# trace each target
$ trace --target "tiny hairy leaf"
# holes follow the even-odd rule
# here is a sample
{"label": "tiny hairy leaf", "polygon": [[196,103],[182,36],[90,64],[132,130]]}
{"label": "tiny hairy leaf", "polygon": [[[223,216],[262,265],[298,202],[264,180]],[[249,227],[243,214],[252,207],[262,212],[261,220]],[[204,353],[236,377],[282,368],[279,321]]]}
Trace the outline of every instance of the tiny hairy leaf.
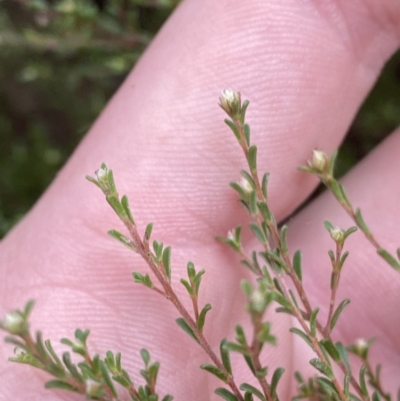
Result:
{"label": "tiny hairy leaf", "polygon": [[205,370],[214,375],[224,382],[226,383],[228,381],[227,377],[225,373],[215,366],[210,364],[203,364],[199,367],[204,370]]}
{"label": "tiny hairy leaf", "polygon": [[292,327],[289,331],[293,333],[298,335],[300,337],[312,348],[312,344],[310,340],[306,334],[304,332],[297,328]]}
{"label": "tiny hairy leaf", "polygon": [[301,268],[302,262],[302,254],[300,250],[298,250],[294,253],[293,260],[293,268],[296,274],[301,283],[302,279],[302,266]]}
{"label": "tiny hairy leaf", "polygon": [[227,401],[238,401],[237,397],[231,392],[228,390],[224,388],[217,388],[215,391],[215,393]]}
{"label": "tiny hairy leaf", "polygon": [[60,380],[50,380],[45,383],[45,388],[48,389],[58,389],[65,390],[73,392],[77,392],[78,391],[75,387],[68,383],[64,381]]}
{"label": "tiny hairy leaf", "polygon": [[355,212],[355,219],[358,225],[363,233],[368,236],[371,236],[371,232],[365,222],[360,209],[358,207]]}
{"label": "tiny hairy leaf", "polygon": [[277,393],[277,387],[280,380],[285,370],[284,368],[278,367],[274,372],[271,381],[271,387],[270,385],[271,392],[274,397],[276,397]]}
{"label": "tiny hairy leaf", "polygon": [[197,326],[200,332],[202,331],[204,326],[207,312],[212,308],[210,304],[208,302],[203,308],[200,313],[197,322]]}
{"label": "tiny hairy leaf", "polygon": [[377,252],[389,265],[397,270],[400,270],[400,263],[386,250],[382,248],[381,248],[377,250]]}
{"label": "tiny hairy leaf", "polygon": [[220,343],[220,353],[222,362],[225,368],[229,374],[232,374],[231,362],[230,361],[229,349],[226,347],[227,341],[226,339],[222,339]]}
{"label": "tiny hairy leaf", "polygon": [[340,315],[344,309],[350,302],[350,300],[349,299],[345,299],[339,304],[332,316],[332,319],[330,323],[330,331],[332,331],[335,326]]}
{"label": "tiny hairy leaf", "polygon": [[169,246],[163,251],[162,258],[163,264],[165,271],[166,274],[169,281],[171,280],[171,247]]}
{"label": "tiny hairy leaf", "polygon": [[319,358],[315,358],[310,360],[310,364],[314,367],[320,372],[326,376],[331,379],[334,377],[333,374],[332,369],[324,362],[320,359]]}
{"label": "tiny hairy leaf", "polygon": [[321,346],[327,351],[327,352],[332,358],[335,362],[339,362],[341,358],[339,353],[335,346],[331,340],[327,338],[325,338],[320,341]]}
{"label": "tiny hairy leaf", "polygon": [[196,336],[193,331],[188,324],[183,318],[179,318],[175,320],[179,327],[180,327],[191,337],[197,342],[199,342]]}
{"label": "tiny hairy leaf", "polygon": [[266,399],[262,392],[255,387],[247,383],[244,383],[240,385],[240,390],[247,392],[252,394],[258,398],[262,401],[266,401]]}

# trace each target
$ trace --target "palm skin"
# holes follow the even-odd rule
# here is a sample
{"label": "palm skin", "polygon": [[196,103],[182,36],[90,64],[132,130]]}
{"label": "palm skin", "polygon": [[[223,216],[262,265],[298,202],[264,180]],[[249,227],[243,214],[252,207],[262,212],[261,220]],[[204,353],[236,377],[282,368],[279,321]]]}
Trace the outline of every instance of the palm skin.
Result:
{"label": "palm skin", "polygon": [[[222,122],[223,115],[216,105],[220,90],[231,85],[252,101],[248,114],[254,141],[258,146],[260,170],[272,173],[269,189],[271,206],[279,220],[285,218],[302,202],[316,185],[315,179],[295,171],[309,156],[314,147],[330,152],[339,145],[350,122],[383,65],[400,43],[400,5],[394,0],[325,1],[286,1],[186,0],[172,16],[49,189],[25,219],[0,243],[0,263],[3,279],[0,283],[0,315],[34,297],[38,304],[32,317],[33,329],[41,328],[46,338],[70,337],[75,327],[90,328],[92,351],[103,353],[108,349],[122,352],[127,370],[138,379],[139,349],[147,346],[155,360],[161,361],[160,392],[173,394],[176,400],[209,400],[217,382],[197,367],[209,360],[173,322],[177,315],[173,307],[156,294],[132,283],[131,271],[147,272],[144,262],[105,236],[106,229],[121,228],[99,191],[83,179],[105,161],[114,169],[120,192],[128,194],[138,227],[144,227],[150,221],[155,223],[154,237],[173,246],[173,280],[178,293],[187,300],[178,278],[184,276],[188,259],[207,271],[199,301],[213,304],[205,333],[216,348],[222,337],[234,338],[233,326],[240,321],[249,329],[238,288],[241,279],[249,276],[238,264],[235,255],[213,239],[247,220],[227,182],[237,180],[245,161],[234,139]],[[396,368],[400,352],[398,306],[398,274],[384,265],[360,233],[350,239],[347,248],[351,253],[343,274],[339,299],[350,296],[352,301],[334,333],[335,340],[352,341],[361,336],[378,337],[372,360],[383,363],[386,389],[395,391],[398,384]],[[400,189],[398,182],[400,135],[395,133],[343,181],[355,206],[359,204],[376,236],[392,251],[399,243],[397,226]],[[321,223],[327,219],[344,228],[353,224],[330,196],[324,195],[290,221],[290,248],[303,250],[305,285],[313,305],[328,305],[329,261],[325,252],[333,246]],[[45,376],[27,367],[5,363],[12,348],[0,345],[0,400],[77,400],[81,397],[42,389]],[[276,316],[269,314],[280,345],[264,352],[265,364],[285,367],[286,373],[280,385],[281,400],[288,400],[294,392],[293,370],[307,369],[308,350],[287,331],[293,323],[288,317]],[[249,379],[249,373],[239,360],[234,363],[238,384]],[[255,244],[246,240],[248,250]]]}

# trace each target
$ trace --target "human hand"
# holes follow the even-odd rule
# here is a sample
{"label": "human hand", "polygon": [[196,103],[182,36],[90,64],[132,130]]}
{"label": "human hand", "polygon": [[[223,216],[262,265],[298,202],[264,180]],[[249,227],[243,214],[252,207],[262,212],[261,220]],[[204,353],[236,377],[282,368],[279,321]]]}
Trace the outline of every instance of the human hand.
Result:
{"label": "human hand", "polygon": [[[243,158],[216,105],[219,90],[231,85],[252,102],[247,116],[259,151],[260,170],[272,172],[269,191],[272,210],[280,220],[292,213],[316,185],[316,181],[295,169],[309,157],[313,147],[330,152],[338,146],[355,112],[375,80],[383,64],[400,43],[400,8],[395,0],[272,3],[265,1],[187,1],[183,3],[155,40],[50,188],[26,218],[0,244],[0,263],[3,279],[0,283],[0,315],[34,297],[38,303],[32,318],[33,328],[42,330],[46,338],[70,337],[75,327],[91,328],[91,349],[102,354],[108,349],[122,351],[127,368],[135,379],[140,365],[138,350],[147,346],[155,360],[161,361],[160,392],[173,394],[176,400],[208,400],[217,382],[197,367],[209,359],[174,323],[176,311],[160,297],[133,283],[131,271],[147,271],[143,262],[106,237],[105,231],[119,225],[101,195],[83,179],[105,160],[114,169],[121,191],[128,194],[138,227],[151,221],[155,223],[154,237],[173,246],[173,279],[179,294],[185,295],[177,280],[184,275],[187,260],[206,270],[200,301],[213,304],[205,331],[215,348],[222,337],[232,338],[235,323],[247,320],[243,310],[244,297],[238,295],[239,281],[247,275],[231,252],[213,239],[247,219],[227,183],[239,178],[238,171],[245,166]],[[334,333],[335,339],[347,342],[366,335],[379,338],[372,359],[383,364],[386,389],[396,391],[397,376],[393,368],[397,365],[399,348],[397,309],[399,302],[397,273],[385,266],[360,234],[349,239],[350,257],[344,272],[339,297],[353,299]],[[400,192],[395,172],[399,167],[400,136],[396,133],[343,180],[354,203],[361,206],[376,235],[391,249],[398,245],[396,219],[400,218],[396,201]],[[330,270],[326,251],[333,246],[321,223],[327,219],[344,228],[353,225],[329,195],[324,195],[290,222],[290,248],[303,250],[305,285],[313,303],[326,305]],[[28,367],[6,363],[11,347],[0,345],[0,401],[25,399],[36,400],[81,399],[77,396],[42,389],[45,376]],[[292,324],[291,318],[270,315],[280,346],[263,354],[267,365],[286,367],[286,373],[279,387],[282,401],[294,394],[293,370],[308,368],[308,350],[287,331]],[[239,384],[250,376],[245,366],[237,365],[236,374]]]}

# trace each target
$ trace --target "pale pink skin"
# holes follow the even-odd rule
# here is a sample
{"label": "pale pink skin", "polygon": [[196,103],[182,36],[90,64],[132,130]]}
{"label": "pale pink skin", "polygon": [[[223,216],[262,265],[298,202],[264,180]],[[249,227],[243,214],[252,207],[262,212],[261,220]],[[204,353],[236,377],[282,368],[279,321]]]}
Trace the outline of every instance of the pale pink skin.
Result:
{"label": "pale pink skin", "polygon": [[[160,296],[132,282],[131,271],[149,271],[141,259],[105,235],[109,228],[123,229],[98,189],[83,179],[106,161],[114,170],[120,192],[128,194],[138,227],[155,222],[154,237],[173,246],[173,286],[187,305],[191,306],[178,278],[184,277],[188,260],[207,270],[199,302],[212,304],[205,333],[216,350],[222,337],[233,339],[235,323],[241,322],[250,330],[243,308],[244,298],[238,288],[240,280],[249,276],[231,251],[214,240],[215,235],[224,235],[231,228],[248,220],[227,182],[240,179],[239,170],[246,165],[232,134],[222,122],[224,115],[216,104],[221,89],[230,86],[252,101],[248,113],[254,141],[259,147],[260,171],[270,171],[270,203],[279,220],[287,216],[312,192],[317,180],[295,170],[309,158],[314,147],[330,152],[338,147],[356,112],[386,61],[400,44],[400,3],[396,0],[309,1],[223,0],[187,0],[174,13],[49,189],[23,221],[1,242],[0,316],[31,299],[38,301],[32,317],[33,329],[41,329],[57,348],[60,337],[72,337],[75,327],[91,328],[90,349],[103,354],[107,350],[122,351],[125,367],[139,384],[140,349],[147,346],[154,360],[160,360],[159,393],[172,393],[177,401],[220,399],[211,393],[219,383],[197,366],[210,360],[174,323],[178,312]],[[363,336],[379,338],[372,352],[373,363],[382,362],[385,388],[395,392],[399,383],[400,324],[398,311],[400,275],[384,264],[360,233],[348,240],[349,259],[344,269],[338,300],[351,296],[352,301],[332,337],[347,342]],[[398,225],[400,221],[399,205],[400,132],[395,133],[345,178],[344,183],[355,206],[361,206],[367,221],[379,240],[392,252],[400,245]],[[290,221],[290,249],[303,249],[305,284],[313,305],[322,306],[321,316],[325,317],[329,296],[330,263],[326,252],[334,245],[322,225],[325,218],[346,229],[353,224],[329,194],[323,196]],[[82,397],[43,389],[47,376],[29,367],[6,363],[13,347],[0,344],[0,400],[78,400]],[[267,348],[263,357],[265,364],[287,368],[279,388],[282,401],[295,393],[294,370],[307,368],[311,354],[306,346],[287,331],[294,322],[287,316],[270,313],[274,332],[280,340],[278,348]],[[234,357],[237,384],[252,378],[240,359]],[[245,238],[249,250],[256,243]]]}

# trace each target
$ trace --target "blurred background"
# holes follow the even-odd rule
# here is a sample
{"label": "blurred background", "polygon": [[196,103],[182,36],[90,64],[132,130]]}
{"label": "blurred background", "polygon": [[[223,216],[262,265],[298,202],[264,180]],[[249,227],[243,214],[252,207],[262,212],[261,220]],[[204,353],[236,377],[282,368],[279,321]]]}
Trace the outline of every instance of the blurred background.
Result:
{"label": "blurred background", "polygon": [[[132,67],[149,42],[181,0],[0,0],[0,239],[25,214],[49,184]],[[400,125],[400,51],[387,65],[375,87],[359,112],[340,151],[338,174],[342,175],[396,127]]]}

